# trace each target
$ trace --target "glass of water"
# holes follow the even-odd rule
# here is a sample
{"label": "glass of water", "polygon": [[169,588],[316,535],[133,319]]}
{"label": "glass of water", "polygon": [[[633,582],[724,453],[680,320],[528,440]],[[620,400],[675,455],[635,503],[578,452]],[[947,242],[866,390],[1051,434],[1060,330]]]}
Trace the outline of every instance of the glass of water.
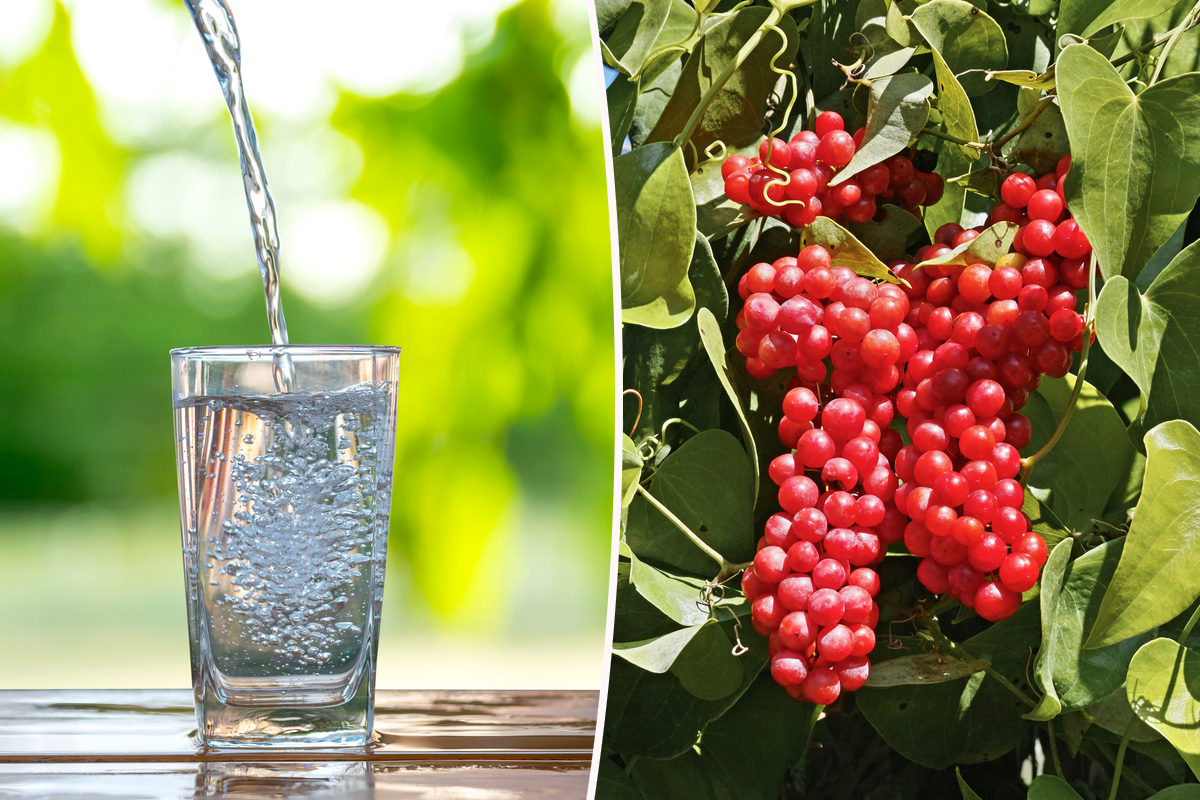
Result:
{"label": "glass of water", "polygon": [[178,475],[193,684],[200,742],[209,747],[316,747],[361,746],[370,741],[393,470],[398,347],[287,345],[283,346],[190,348],[171,351]]}

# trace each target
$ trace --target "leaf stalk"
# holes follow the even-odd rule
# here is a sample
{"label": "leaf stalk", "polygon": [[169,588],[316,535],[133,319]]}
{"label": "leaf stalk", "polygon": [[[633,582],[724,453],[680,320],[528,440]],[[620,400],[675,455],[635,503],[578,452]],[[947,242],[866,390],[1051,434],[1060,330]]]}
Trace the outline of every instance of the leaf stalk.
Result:
{"label": "leaf stalk", "polygon": [[673,141],[674,147],[682,147],[684,142],[689,141],[701,119],[717,93],[721,91],[732,76],[760,43],[769,26],[773,27],[781,20],[783,13],[779,7],[772,5],[769,15],[757,31],[749,37],[738,52],[736,58],[725,67],[705,92],[682,130]]}
{"label": "leaf stalk", "polygon": [[656,498],[643,486],[639,484],[636,490],[649,502],[690,539],[695,546],[715,561],[721,569],[715,580],[719,583],[727,579],[740,570],[746,568],[749,564],[734,564],[728,561],[719,553],[699,537],[669,509]]}

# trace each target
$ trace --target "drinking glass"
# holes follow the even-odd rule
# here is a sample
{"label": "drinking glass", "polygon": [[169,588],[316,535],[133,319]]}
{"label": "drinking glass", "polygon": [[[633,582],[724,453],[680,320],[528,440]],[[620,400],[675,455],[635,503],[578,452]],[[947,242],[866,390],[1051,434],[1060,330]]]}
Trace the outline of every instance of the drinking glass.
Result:
{"label": "drinking glass", "polygon": [[172,350],[172,381],[181,519],[193,685],[200,742],[211,747],[328,747],[364,745],[370,741],[393,470],[398,347],[287,345],[256,347],[203,347]]}

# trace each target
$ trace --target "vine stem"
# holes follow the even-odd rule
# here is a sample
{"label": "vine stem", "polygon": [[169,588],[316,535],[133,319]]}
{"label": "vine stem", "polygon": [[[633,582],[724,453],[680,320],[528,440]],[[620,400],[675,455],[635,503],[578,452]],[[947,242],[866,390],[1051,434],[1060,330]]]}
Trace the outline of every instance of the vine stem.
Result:
{"label": "vine stem", "polygon": [[1185,30],[1193,24],[1200,18],[1200,2],[1197,2],[1188,13],[1181,24],[1174,30],[1158,60],[1151,78],[1147,85],[1147,88],[1157,82],[1168,58]]}
{"label": "vine stem", "polygon": [[747,566],[743,564],[734,564],[726,560],[723,556],[701,539],[684,523],[643,486],[639,484],[636,490],[649,502],[665,516],[682,532],[692,541],[694,545],[716,562],[720,567],[720,571],[715,581],[721,582]]}
{"label": "vine stem", "polygon": [[1042,99],[1032,112],[1015,128],[1007,134],[991,145],[997,152],[1009,141],[1030,126],[1043,111],[1053,102],[1053,95],[1048,95]]}
{"label": "vine stem", "polygon": [[[978,660],[959,645],[942,633],[936,618],[929,618],[930,629],[938,643],[944,645],[956,658]],[[995,680],[1010,691],[1020,700],[1031,708],[1036,707],[1037,703],[1030,698],[1009,680],[989,665],[984,668],[985,674]]]}
{"label": "vine stem", "polygon": [[723,87],[759,44],[766,32],[768,26],[773,26],[782,19],[783,12],[773,4],[771,10],[763,24],[747,40],[739,50],[735,59],[728,64],[716,78],[702,96],[696,108],[692,113],[683,129],[673,142],[675,147],[682,147],[684,142],[689,141],[697,125],[715,96]]}
{"label": "vine stem", "polygon": [[1137,717],[1133,716],[1127,726],[1121,740],[1115,760],[1113,780],[1109,795],[1109,800],[1116,800],[1118,793],[1123,764],[1132,731]]}
{"label": "vine stem", "polygon": [[1182,631],[1179,638],[1179,645],[1186,647],[1186,641],[1200,618],[1200,608],[1199,606],[1189,619]]}
{"label": "vine stem", "polygon": [[1079,367],[1076,374],[1076,380],[1063,416],[1050,439],[1035,453],[1021,461],[1021,482],[1023,486],[1027,485],[1030,476],[1035,466],[1057,443],[1065,431],[1082,389],[1088,364],[1091,338],[1094,327],[1094,319],[1096,300],[1095,284],[1097,268],[1096,256],[1093,249],[1089,261],[1088,298]]}
{"label": "vine stem", "polygon": [[926,134],[952,142],[961,146],[970,147],[981,151],[987,149],[987,145],[982,143],[972,142],[932,128],[923,128],[918,134]]}
{"label": "vine stem", "polygon": [[[1149,796],[1154,794],[1157,790],[1148,784],[1131,768],[1123,770],[1124,775],[1132,781]],[[1089,740],[1094,747],[1109,763],[1113,764],[1115,769],[1116,760],[1108,747],[1104,742],[1097,740]],[[1093,758],[1095,756],[1089,753]]]}
{"label": "vine stem", "polygon": [[1047,727],[1049,735],[1049,743],[1052,762],[1056,773],[1059,778],[1065,780],[1065,777],[1060,760],[1056,740],[1056,736],[1053,719],[1047,720]]}

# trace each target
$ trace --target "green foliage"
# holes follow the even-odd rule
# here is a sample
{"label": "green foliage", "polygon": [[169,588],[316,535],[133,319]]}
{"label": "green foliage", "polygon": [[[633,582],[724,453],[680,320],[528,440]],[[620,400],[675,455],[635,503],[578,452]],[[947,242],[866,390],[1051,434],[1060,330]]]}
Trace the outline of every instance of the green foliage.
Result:
{"label": "green foliage", "polygon": [[619,156],[614,163],[614,178],[618,203],[622,300],[622,317],[624,321],[655,328],[674,328],[684,323],[695,309],[695,293],[687,277],[694,241],[692,231],[696,224],[696,212],[682,152],[671,144],[659,143]]}
{"label": "green foliage", "polygon": [[1200,433],[1187,421],[1175,420],[1163,423],[1146,434],[1147,461],[1143,490],[1135,511],[1126,548],[1097,614],[1097,618],[1087,640],[1087,647],[1101,647],[1144,633],[1180,614],[1200,596],[1200,576],[1196,569],[1200,554],[1196,532],[1200,519]]}
{"label": "green foliage", "polygon": [[1195,357],[1200,348],[1200,259],[1200,245],[1194,244],[1179,254],[1152,282],[1144,294],[1122,276],[1115,276],[1105,283],[1097,304],[1097,337],[1105,352],[1138,386],[1142,399],[1141,425],[1148,429],[1168,420],[1181,419],[1200,425],[1200,397],[1192,390],[1200,381],[1200,361]]}
{"label": "green foliage", "polygon": [[1196,691],[1200,686],[1200,655],[1170,639],[1159,638],[1145,644],[1138,650],[1130,664],[1126,688],[1130,705],[1141,719],[1164,736],[1176,749],[1195,774],[1200,777],[1200,729],[1196,726],[1200,716],[1200,702]]}
{"label": "green foliage", "polygon": [[1072,168],[1064,184],[1068,203],[1093,245],[1106,279],[1119,274],[1132,280],[1190,212],[1200,192],[1200,142],[1186,134],[1200,126],[1200,72],[1167,79],[1136,96],[1107,59],[1091,47],[1076,44],[1065,49],[1056,64],[1063,115],[1072,146]]}
{"label": "green foliage", "polygon": [[[628,131],[632,152],[617,157],[619,214],[632,214],[668,156],[683,167],[694,215],[644,227],[671,256],[645,260],[657,283],[624,304],[676,306],[670,331],[625,324],[626,385],[641,392],[646,408],[630,443],[646,464],[629,459],[629,475],[680,519],[678,526],[639,494],[624,521],[617,606],[617,642],[605,735],[607,769],[620,768],[647,800],[678,797],[814,797],[833,784],[842,797],[1001,796],[1009,779],[1031,798],[1134,797],[1188,789],[1180,754],[1193,744],[1161,737],[1125,695],[1152,636],[1183,634],[1183,617],[1200,594],[1194,487],[1200,476],[1193,387],[1200,379],[1190,303],[1200,292],[1192,248],[1182,249],[1182,222],[1200,193],[1199,109],[1196,14],[1180,3],[1095,0],[976,5],[960,0],[823,0],[810,6],[760,1],[750,5],[694,3],[699,25],[658,39],[654,81],[610,91],[614,144]],[[877,643],[867,684],[823,711],[788,699],[766,674],[765,640],[747,628],[751,611],[734,576],[754,554],[753,541],[778,505],[766,467],[779,452],[780,404],[793,373],[754,379],[735,348],[738,282],[751,267],[821,243],[835,262],[879,282],[897,280],[886,263],[907,259],[946,222],[980,227],[1009,171],[1050,172],[1070,153],[1066,196],[1099,261],[1096,347],[1062,379],[1044,378],[1021,409],[1033,426],[1021,479],[1028,485],[1023,510],[1053,553],[1018,614],[991,626],[957,601],[929,599],[914,579],[916,563],[899,544],[881,565]],[[825,216],[799,229],[726,198],[720,167],[728,154],[755,156],[765,136],[793,136],[824,110],[837,110],[851,131],[863,127],[862,144],[835,184],[912,147],[924,151],[946,183],[943,198],[918,217],[890,203],[871,221],[843,226]],[[993,264],[1013,248],[1018,226],[1003,222],[922,266]],[[1017,775],[1037,736],[1044,754],[1052,735],[1057,749],[1028,789]],[[633,6],[612,28],[651,37]],[[1111,760],[1124,735],[1126,777],[1113,788]],[[697,297],[694,312],[675,300],[685,271]]]}

